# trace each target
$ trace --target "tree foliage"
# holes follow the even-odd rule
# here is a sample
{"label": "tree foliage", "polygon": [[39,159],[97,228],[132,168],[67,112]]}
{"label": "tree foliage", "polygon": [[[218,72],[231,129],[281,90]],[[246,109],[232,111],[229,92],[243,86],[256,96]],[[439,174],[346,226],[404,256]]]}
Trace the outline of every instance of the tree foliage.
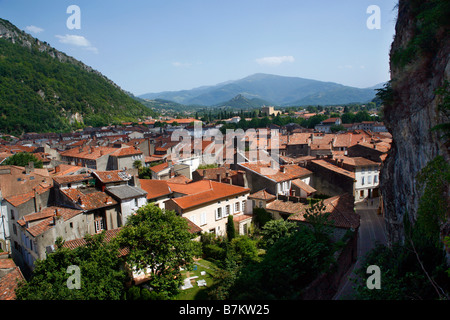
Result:
{"label": "tree foliage", "polygon": [[[104,242],[104,234],[92,236],[86,236],[87,245],[72,250],[61,246],[63,242],[58,240],[57,249],[54,253],[49,254],[45,260],[36,260],[32,277],[28,282],[22,283],[16,291],[16,296],[18,300],[117,300],[122,299],[124,290],[124,284],[127,278],[127,274],[122,267],[122,260],[118,258],[119,254],[118,247],[114,242]],[[71,275],[67,271],[69,266],[78,266],[80,269],[80,289],[69,289],[67,282]]]}
{"label": "tree foliage", "polygon": [[40,160],[34,155],[30,153],[20,152],[22,153],[17,153],[10,157],[5,160],[2,164],[3,165],[12,165],[24,167],[28,165],[31,162],[33,162],[35,168],[43,168],[43,162]]}
{"label": "tree foliage", "polygon": [[189,231],[187,221],[183,218],[177,216],[175,212],[163,210],[152,204],[139,208],[136,214],[131,216],[121,231],[117,238],[120,245],[128,247],[130,251],[126,258],[127,262],[133,270],[138,270],[151,275],[148,285],[157,293],[162,293],[170,297],[178,293],[179,288],[182,283],[180,268],[190,269],[194,257],[201,254],[200,244],[192,240],[193,236]]}
{"label": "tree foliage", "polygon": [[0,127],[2,132],[19,135],[25,132],[66,132],[80,126],[76,122],[70,123],[69,117],[77,113],[83,116],[85,125],[90,125],[96,127],[130,120],[135,120],[146,115],[155,115],[155,112],[141,104],[114,85],[108,80],[95,72],[91,72],[82,67],[81,63],[62,62],[48,53],[39,51],[40,47],[34,43],[28,48],[0,38]]}

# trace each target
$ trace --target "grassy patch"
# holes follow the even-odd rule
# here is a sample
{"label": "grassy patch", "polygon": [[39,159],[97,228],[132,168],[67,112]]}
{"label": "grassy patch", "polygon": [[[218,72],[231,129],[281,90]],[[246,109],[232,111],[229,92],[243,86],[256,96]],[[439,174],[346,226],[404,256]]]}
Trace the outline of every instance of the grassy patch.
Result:
{"label": "grassy patch", "polygon": [[[182,290],[175,298],[175,300],[203,300],[207,299],[206,289],[213,284],[213,275],[216,268],[217,268],[215,264],[207,260],[202,259],[195,262],[194,270],[190,271],[182,270],[182,275],[183,279],[194,277],[198,277],[190,280],[193,287],[188,289]],[[200,280],[205,280],[207,285],[203,287],[199,287],[197,283]],[[205,272],[205,275],[202,275],[202,272]]]}

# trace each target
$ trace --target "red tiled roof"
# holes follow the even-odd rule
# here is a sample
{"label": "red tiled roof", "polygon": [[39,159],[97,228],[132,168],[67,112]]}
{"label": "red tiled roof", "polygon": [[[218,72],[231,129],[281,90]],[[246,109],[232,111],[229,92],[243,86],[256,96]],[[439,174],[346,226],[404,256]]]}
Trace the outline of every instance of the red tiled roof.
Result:
{"label": "red tiled roof", "polygon": [[261,190],[256,192],[248,196],[249,199],[258,199],[268,201],[268,200],[272,200],[276,199],[276,196],[269,193],[264,189]]}
{"label": "red tiled roof", "polygon": [[147,199],[149,200],[158,198],[163,196],[170,195],[172,192],[166,180],[159,180],[143,179],[139,179],[141,189],[147,192]]}
{"label": "red tiled roof", "polygon": [[303,190],[308,194],[310,194],[315,192],[318,191],[300,179],[294,179],[296,180],[292,180],[292,184],[293,184],[299,188]]}
{"label": "red tiled roof", "polygon": [[55,217],[60,218],[66,221],[74,217],[83,212],[82,210],[73,209],[64,207],[50,207],[43,209],[39,212],[26,215],[16,222],[21,226],[26,227],[29,223],[29,227],[25,229],[33,236],[35,237],[45,232],[53,227],[53,218]]}
{"label": "red tiled roof", "polygon": [[192,180],[191,180],[186,177],[182,175],[178,175],[180,176],[176,176],[167,180],[167,182],[178,184],[187,184],[192,182]]}
{"label": "red tiled roof", "polygon": [[112,148],[100,146],[95,147],[85,146],[86,147],[82,147],[78,148],[78,147],[74,148],[61,152],[61,156],[75,158],[91,160],[95,160],[105,155],[108,155],[118,150],[116,149],[118,148]]}
{"label": "red tiled roof", "polygon": [[85,181],[93,178],[92,177],[90,174],[81,174],[79,175],[75,175],[61,176],[53,177],[53,180],[59,184],[64,184],[78,182]]}
{"label": "red tiled roof", "polygon": [[183,216],[184,220],[185,218],[188,224],[189,232],[193,234],[197,233],[201,233],[203,230],[198,226],[190,220],[184,217]]}
{"label": "red tiled roof", "polygon": [[323,120],[322,123],[334,123],[340,118],[328,118],[330,119]]}
{"label": "red tiled roof", "polygon": [[[184,187],[191,188],[192,192],[188,195],[179,198],[175,198],[171,200],[176,204],[182,209],[187,209],[198,206],[205,205],[212,202],[231,197],[242,195],[246,193],[249,193],[250,189],[232,185],[228,184],[220,183],[213,181],[207,180],[200,181],[185,185],[178,185]],[[176,185],[172,184],[171,187]]]}
{"label": "red tiled roof", "polygon": [[[79,238],[73,240],[65,241],[62,247],[67,248],[72,250],[82,246],[86,246],[87,242],[85,238]],[[104,233],[105,236],[104,241],[108,243],[109,242],[117,236],[122,228],[116,228],[118,229],[105,230]],[[129,248],[126,247],[124,248],[119,249],[119,256],[126,256],[129,252]]]}
{"label": "red tiled roof", "polygon": [[34,198],[36,193],[39,195],[51,189],[52,186],[50,185],[41,184],[33,188],[33,191],[28,192],[23,194],[15,195],[4,199],[7,201],[15,207],[19,206]]}
{"label": "red tiled roof", "polygon": [[[354,201],[353,197],[349,194],[344,194],[344,195],[332,197],[324,200],[325,209],[324,212],[331,213],[327,220],[333,223],[335,227],[344,228],[348,229],[351,228],[355,229],[359,227],[360,223],[360,216],[354,212]],[[290,216],[287,220],[296,221],[305,221],[304,215],[305,211],[308,206],[303,204],[304,209],[297,212]]]}
{"label": "red tiled roof", "polygon": [[66,189],[60,191],[67,196],[71,200],[83,209],[86,210],[92,210],[105,207],[116,205],[117,201],[107,194],[103,192],[97,191],[90,193],[86,193],[86,194],[82,192],[78,189]]}
{"label": "red tiled roof", "polygon": [[117,150],[110,154],[110,156],[121,157],[136,155],[141,155],[142,153],[143,152],[138,149],[133,147],[124,147],[126,148],[121,148]]}
{"label": "red tiled roof", "polygon": [[126,181],[130,179],[131,177],[129,174],[125,173],[124,174],[122,170],[115,170],[111,171],[95,171],[93,174],[103,183],[108,183]]}
{"label": "red tiled roof", "polygon": [[[251,170],[260,174],[276,182],[280,182],[294,179],[304,177],[313,173],[309,170],[305,168],[296,165],[289,165],[281,166],[280,170],[272,169],[270,163],[254,162],[252,163],[241,163],[240,165]],[[282,172],[282,167],[284,167],[284,172]]]}
{"label": "red tiled roof", "polygon": [[253,217],[253,215],[247,214],[243,214],[239,215],[233,216],[233,221],[235,222],[239,222],[244,221],[250,219],[254,218]]}
{"label": "red tiled roof", "polygon": [[152,167],[150,167],[150,170],[156,173],[157,173],[169,167],[168,163],[166,162],[163,163]]}
{"label": "red tiled roof", "polygon": [[311,160],[311,162],[324,168],[342,175],[355,179],[355,173],[344,169],[338,166],[332,164],[324,160]]}
{"label": "red tiled roof", "polygon": [[21,272],[19,267],[16,266],[12,259],[0,259],[0,269],[4,269],[3,272],[8,272],[4,276],[0,278],[0,300],[15,300],[16,296],[15,291],[18,286],[18,283],[26,280]]}

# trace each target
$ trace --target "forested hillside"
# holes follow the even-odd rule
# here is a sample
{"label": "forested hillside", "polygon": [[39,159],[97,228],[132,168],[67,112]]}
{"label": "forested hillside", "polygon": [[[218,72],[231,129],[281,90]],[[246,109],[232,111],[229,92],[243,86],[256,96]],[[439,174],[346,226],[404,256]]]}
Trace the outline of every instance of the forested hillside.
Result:
{"label": "forested hillside", "polygon": [[1,32],[0,45],[0,132],[18,135],[24,132],[63,132],[86,125],[99,126],[121,121],[136,120],[147,115],[155,115],[155,112],[140,103],[98,72],[78,61],[56,50],[19,30],[5,20],[0,19]]}

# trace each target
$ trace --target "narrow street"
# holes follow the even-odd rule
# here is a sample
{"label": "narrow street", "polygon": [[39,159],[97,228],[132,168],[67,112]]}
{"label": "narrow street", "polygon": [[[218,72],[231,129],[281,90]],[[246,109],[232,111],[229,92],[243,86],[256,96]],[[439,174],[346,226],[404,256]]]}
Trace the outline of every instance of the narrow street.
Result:
{"label": "narrow street", "polygon": [[353,292],[353,282],[349,281],[349,279],[354,277],[353,271],[359,268],[366,253],[373,248],[377,242],[384,244],[386,244],[386,238],[384,224],[384,220],[382,216],[377,214],[378,204],[378,200],[374,200],[372,205],[370,199],[368,203],[363,202],[355,205],[356,212],[360,214],[361,218],[360,223],[358,243],[358,256],[357,260],[349,270],[345,276],[337,293],[333,298],[333,300],[351,300]]}

